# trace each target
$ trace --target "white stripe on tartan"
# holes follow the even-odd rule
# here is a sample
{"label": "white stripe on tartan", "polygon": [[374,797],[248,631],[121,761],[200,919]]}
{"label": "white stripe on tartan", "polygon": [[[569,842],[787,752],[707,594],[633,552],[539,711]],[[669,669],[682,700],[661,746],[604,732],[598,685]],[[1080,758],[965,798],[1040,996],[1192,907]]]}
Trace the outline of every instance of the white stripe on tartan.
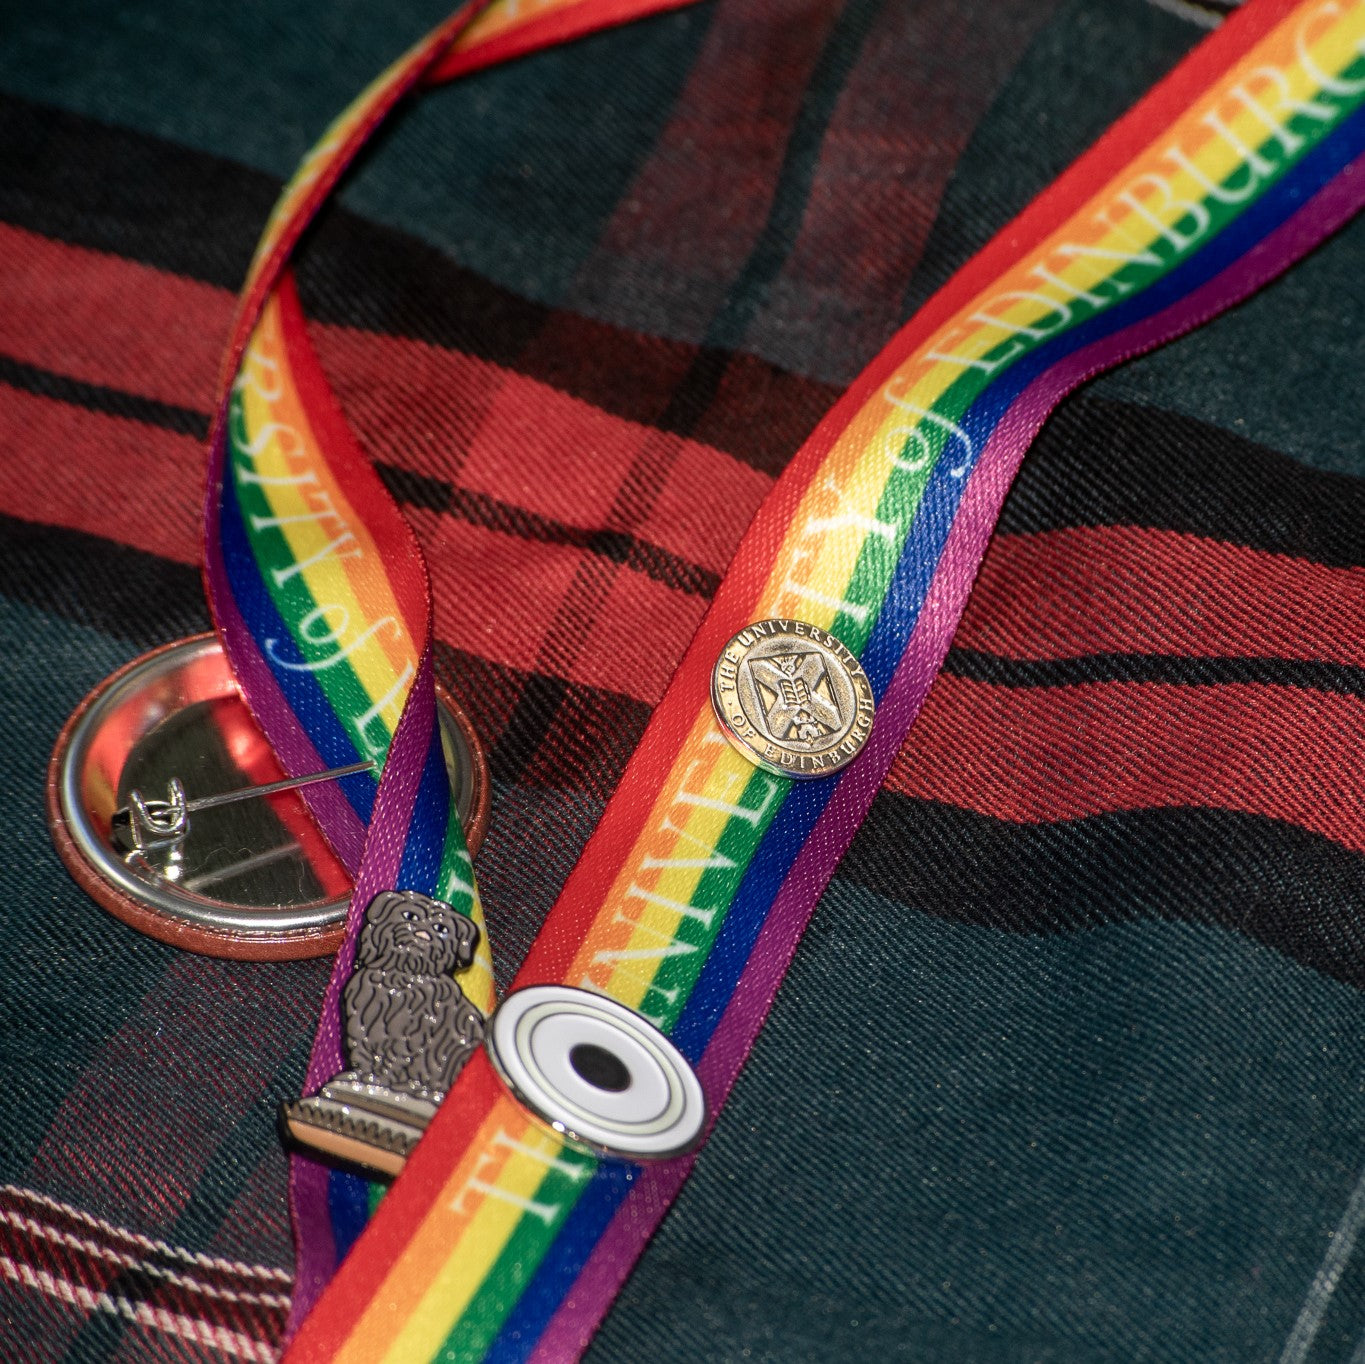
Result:
{"label": "white stripe on tartan", "polygon": [[25,1200],[62,1213],[90,1227],[134,1245],[148,1252],[157,1253],[197,1266],[250,1277],[270,1279],[287,1287],[292,1286],[293,1276],[286,1270],[208,1256],[150,1238],[94,1216],[82,1210],[37,1191],[6,1184],[0,1186],[0,1196],[7,1195]]}
{"label": "white stripe on tartan", "polygon": [[1186,20],[1200,27],[1212,30],[1218,27],[1222,21],[1222,16],[1214,12],[1183,0],[1148,0],[1156,7]]}
{"label": "white stripe on tartan", "polygon": [[0,1220],[37,1237],[67,1246],[74,1250],[168,1281],[178,1287],[197,1294],[226,1301],[248,1303],[287,1310],[291,1299],[286,1295],[266,1292],[240,1291],[210,1285],[133,1255],[45,1224],[14,1210],[0,1209]]}
{"label": "white stripe on tartan", "polygon": [[96,1292],[68,1280],[14,1261],[6,1256],[0,1256],[0,1273],[12,1280],[88,1312],[103,1312],[122,1317],[136,1324],[189,1340],[219,1352],[259,1364],[273,1364],[278,1357],[274,1346],[220,1326],[102,1291]]}
{"label": "white stripe on tartan", "polygon": [[1310,1286],[1299,1315],[1282,1351],[1279,1364],[1303,1364],[1322,1324],[1328,1305],[1354,1249],[1359,1234],[1365,1222],[1365,1171],[1362,1171],[1336,1229],[1332,1234],[1319,1269]]}

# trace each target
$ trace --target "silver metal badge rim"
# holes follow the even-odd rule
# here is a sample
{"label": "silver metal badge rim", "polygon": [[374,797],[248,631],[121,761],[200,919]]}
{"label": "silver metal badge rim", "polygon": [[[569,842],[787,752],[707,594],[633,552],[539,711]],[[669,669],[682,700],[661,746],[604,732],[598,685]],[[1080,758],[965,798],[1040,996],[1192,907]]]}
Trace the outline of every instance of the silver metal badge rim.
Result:
{"label": "silver metal badge rim", "polygon": [[[870,735],[876,708],[872,696],[870,684],[858,658],[829,631],[793,617],[766,617],[751,622],[729,637],[718,653],[711,670],[709,693],[713,714],[719,729],[734,750],[755,767],[767,773],[799,781],[819,780],[839,772],[849,766],[863,751]],[[778,626],[790,631],[793,638],[808,638],[826,652],[835,655],[846,669],[855,691],[866,690],[868,721],[853,752],[827,759],[819,768],[806,769],[796,764],[787,765],[770,760],[736,730],[727,714],[721,686],[721,670],[730,650],[746,632],[762,626]],[[834,640],[840,648],[836,651],[810,631]]]}
{"label": "silver metal badge rim", "polygon": [[[522,987],[505,997],[491,1015],[485,1030],[484,1046],[495,1072],[522,1106],[574,1148],[594,1156],[650,1165],[687,1155],[700,1147],[708,1127],[709,1105],[696,1072],[674,1043],[650,1022],[620,1002],[595,992],[568,986],[550,984]],[[571,1109],[563,1096],[538,1080],[522,1051],[519,1023],[533,1011],[551,1018],[556,1009],[587,1013],[637,1041],[646,1040],[648,1049],[664,1057],[663,1071],[670,1086],[670,1110],[677,1114],[666,1126],[652,1121],[646,1133],[639,1124],[622,1124],[613,1129],[609,1121]]]}
{"label": "silver metal badge rim", "polygon": [[[75,878],[103,907],[133,927],[181,947],[214,955],[283,958],[325,954],[336,949],[343,930],[350,896],[294,908],[237,908],[173,885],[152,883],[133,874],[94,823],[81,795],[81,778],[94,738],[122,701],[178,667],[185,667],[222,646],[216,635],[202,634],[179,640],[136,658],[95,687],[73,714],[54,747],[48,778],[48,817],[57,849]],[[472,850],[476,849],[487,819],[488,789],[486,765],[467,718],[439,687],[444,730],[471,779],[459,792],[460,812]]]}

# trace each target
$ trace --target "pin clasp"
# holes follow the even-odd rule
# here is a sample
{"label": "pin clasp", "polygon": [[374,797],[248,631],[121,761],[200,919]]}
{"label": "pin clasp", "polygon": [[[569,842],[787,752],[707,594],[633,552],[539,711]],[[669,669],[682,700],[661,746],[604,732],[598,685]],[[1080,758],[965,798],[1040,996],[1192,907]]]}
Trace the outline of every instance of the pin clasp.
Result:
{"label": "pin clasp", "polygon": [[173,851],[181,846],[189,831],[188,803],[183,785],[178,778],[172,777],[168,785],[167,800],[145,799],[140,791],[134,790],[129,793],[129,804],[115,811],[111,818],[111,840],[117,850],[123,853]]}

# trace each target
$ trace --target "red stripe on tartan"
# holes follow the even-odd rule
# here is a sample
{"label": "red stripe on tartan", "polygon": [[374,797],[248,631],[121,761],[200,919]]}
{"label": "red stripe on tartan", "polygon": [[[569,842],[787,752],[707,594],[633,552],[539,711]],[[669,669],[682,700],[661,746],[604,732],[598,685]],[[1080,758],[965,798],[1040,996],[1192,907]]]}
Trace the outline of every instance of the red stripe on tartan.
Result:
{"label": "red stripe on tartan", "polygon": [[72,1280],[95,1292],[101,1291],[122,1272],[128,1261],[136,1259],[124,1253],[103,1253],[108,1249],[96,1243],[95,1252],[84,1252],[59,1236],[43,1236],[40,1229],[24,1225],[20,1218],[0,1217],[0,1253],[16,1262],[30,1265],[37,1271]]}
{"label": "red stripe on tartan", "polygon": [[5,306],[0,309],[0,354],[100,386],[122,390],[169,404],[206,410],[212,405],[217,368],[235,302],[231,292],[109,254],[70,245],[0,223],[0,261],[6,261]]}
{"label": "red stripe on tartan", "polygon": [[[660,417],[696,355],[695,348],[627,332],[570,314],[553,314],[514,371],[424,342],[330,325],[307,324],[322,367],[368,450],[381,460],[439,477],[451,478],[479,429],[486,406],[496,394],[509,403],[544,403],[553,430],[562,422],[583,427],[586,440],[614,449],[650,430],[646,420]],[[18,265],[7,277],[6,309],[0,311],[0,354],[86,382],[209,414],[221,338],[231,321],[231,293],[106,253],[75,247],[0,224],[0,260],[12,256]],[[736,356],[694,439],[684,440],[677,466],[679,517],[655,517],[648,532],[664,547],[721,572],[770,479],[725,452],[725,438],[761,422],[772,427],[772,462],[777,466],[798,445],[829,405],[828,390],[744,356]],[[592,392],[600,390],[604,404],[621,384],[630,386],[642,417],[634,423],[593,406]],[[553,475],[563,482],[593,465],[591,449],[576,446],[567,452],[576,462]],[[517,501],[527,486],[508,468],[504,500]],[[552,498],[553,516],[574,521],[576,509]]]}
{"label": "red stripe on tartan", "polygon": [[572,4],[539,20],[523,24],[514,31],[496,37],[469,51],[453,51],[427,76],[426,84],[437,84],[541,49],[571,41],[611,27],[692,4],[696,0],[605,0],[606,3]]}
{"label": "red stripe on tartan", "polygon": [[[465,449],[475,452],[475,475],[466,485],[570,523],[596,529],[635,453],[650,438],[681,442],[666,486],[635,534],[715,572],[722,572],[770,480],[703,441],[660,435],[651,428],[613,416],[544,383],[438,346],[338,327],[309,326],[326,371],[369,454],[382,461],[447,480],[456,474]],[[37,262],[11,279],[11,310],[0,312],[0,352],[87,382],[205,412],[217,342],[203,343],[224,330],[231,299],[225,292],[130,262],[0,227]],[[155,479],[158,492],[176,482],[197,481],[199,459],[169,454],[184,437],[132,434],[141,429],[125,424],[121,438],[92,414],[62,418],[57,403],[48,419],[33,420],[31,406],[14,416],[10,448],[22,448],[30,424],[34,443],[50,444],[55,422],[81,458],[68,461],[76,495],[85,501],[100,479]],[[49,521],[102,534],[186,563],[198,558],[184,537],[163,527],[109,529],[97,502],[94,524],[79,508],[66,510],[59,489]],[[88,297],[107,310],[116,344],[94,350],[86,337],[87,318],[77,302]],[[755,416],[781,401],[770,376],[758,375],[746,401]],[[43,502],[24,485],[9,500],[5,509],[22,516]],[[145,355],[148,336],[174,341],[163,360]],[[26,474],[48,483],[47,463],[38,459]],[[42,275],[50,270],[64,282],[61,291],[44,287]],[[145,446],[129,465],[126,452],[133,445]],[[735,395],[730,404],[741,409],[747,395]],[[677,377],[687,369],[680,353]],[[148,466],[162,454],[159,472]],[[581,488],[583,499],[564,496]]]}
{"label": "red stripe on tartan", "polygon": [[791,129],[824,44],[839,15],[839,6],[806,0],[787,5],[783,23],[773,24],[775,5],[749,0],[720,0],[668,121],[649,156],[624,192],[580,278],[612,282],[627,274],[630,292],[665,293],[674,334],[703,336],[766,224]]}
{"label": "red stripe on tartan", "polygon": [[[662,692],[678,652],[693,631],[704,607],[702,600],[579,548],[541,544],[414,508],[407,518],[423,545],[434,586],[437,637],[468,652],[511,667],[535,671],[542,646],[554,658],[554,641],[545,635],[580,566],[587,562],[610,583],[601,614],[592,620],[561,627],[591,642],[589,649],[566,652],[567,679],[654,703]],[[0,446],[27,456],[0,463],[0,511],[24,519],[41,507],[44,523],[94,534],[179,563],[196,564],[199,550],[193,531],[199,494],[202,447],[195,439],[0,386]]]}
{"label": "red stripe on tartan", "polygon": [[793,334],[822,337],[830,355],[873,355],[901,320],[904,294],[937,215],[943,190],[977,124],[1033,35],[1050,16],[1050,7],[1027,0],[995,0],[987,24],[976,14],[956,14],[953,6],[890,4],[880,8],[840,93],[822,141],[797,240],[746,343],[762,350],[766,339]]}
{"label": "red stripe on tartan", "polygon": [[847,424],[893,374],[901,360],[1024,253],[1075,212],[1107,179],[1114,165],[1125,164],[1150,141],[1152,127],[1168,122],[1292,8],[1294,0],[1267,0],[1227,22],[1104,135],[1096,145],[936,294],[846,392],[800,451],[758,513],[746,541],[751,549],[737,556],[663,700],[655,710],[633,762],[627,767],[614,797],[553,908],[554,938],[542,931],[517,976],[516,986],[559,981],[572,965],[573,945],[581,941],[600,905],[601,886],[610,885],[637,838],[668,769],[674,746],[668,736],[686,733],[707,693],[710,669],[728,637],[730,623],[747,615],[764,581],[765,547],[780,540],[791,504]]}
{"label": "red stripe on tartan", "polygon": [[206,1272],[193,1255],[169,1247],[146,1254],[132,1234],[112,1235],[75,1213],[51,1215],[51,1211],[31,1198],[11,1197],[7,1190],[0,1201],[0,1256],[7,1264],[6,1276],[28,1288],[56,1296],[86,1311],[109,1310],[127,1318],[137,1315],[150,1325],[168,1313],[180,1320],[174,1334],[202,1337],[222,1329],[259,1346],[263,1358],[282,1336],[287,1313],[288,1285],[251,1276],[228,1276],[215,1267]]}
{"label": "red stripe on tartan", "polygon": [[206,1287],[287,1297],[293,1278],[282,1269],[191,1251],[118,1225],[38,1191],[9,1185],[0,1187],[0,1223],[16,1228],[21,1236],[33,1237],[41,1234],[49,1242],[55,1240],[100,1256],[102,1262],[110,1259],[109,1253],[176,1271]]}
{"label": "red stripe on tartan", "polygon": [[[496,663],[527,671],[551,671],[567,680],[612,691],[652,704],[661,696],[673,666],[702,616],[704,601],[577,549],[528,541],[419,509],[409,509],[408,516],[423,545],[435,588],[435,633],[441,641]],[[609,582],[599,615],[554,629],[556,614],[584,564]],[[561,653],[556,640],[566,641]]]}
{"label": "red stripe on tartan", "polygon": [[[121,1318],[127,1328],[119,1353],[109,1358],[147,1364],[154,1360],[181,1361],[211,1358],[248,1360],[263,1364],[273,1364],[279,1355],[274,1341],[255,1332],[247,1333],[236,1326],[209,1320],[203,1312],[174,1311],[120,1291],[117,1281],[107,1289],[92,1289],[80,1282],[0,1254],[0,1281],[27,1291],[43,1304],[54,1303],[66,1311],[66,1320],[54,1331],[45,1327],[41,1338],[49,1344],[67,1344],[77,1339],[77,1332],[69,1329],[71,1311],[78,1313],[77,1323],[99,1314]],[[34,1358],[27,1353],[6,1356],[14,1360]],[[184,1341],[193,1342],[196,1348],[188,1353]],[[5,1312],[9,1323],[14,1321],[12,1309]]]}
{"label": "red stripe on tartan", "polygon": [[666,442],[677,448],[670,476],[656,503],[631,533],[713,571],[722,572],[772,480],[712,446],[617,417],[539,381],[464,354],[421,343],[344,328],[309,324],[309,336],[316,342],[322,366],[367,453],[375,459],[477,491],[560,522],[590,529],[601,528],[625,478],[645,445]]}
{"label": "red stripe on tartan", "polygon": [[567,591],[584,552],[573,548],[527,541],[416,508],[408,508],[408,518],[423,545],[434,584],[435,632],[439,638],[463,650],[502,664],[527,670],[532,666],[553,613]]}
{"label": "red stripe on tartan", "polygon": [[1051,822],[1116,811],[1185,806],[1241,811],[1296,824],[1357,851],[1365,851],[1365,814],[1355,793],[1360,751],[1365,743],[1365,701],[1299,688],[1240,684],[1203,687],[1153,683],[1102,683],[1052,688],[1005,688],[944,674],[939,678],[887,779],[886,789],[1024,823]]}
{"label": "red stripe on tartan", "polygon": [[[568,679],[592,687],[624,693],[653,704],[661,698],[687,645],[705,613],[706,602],[694,596],[677,593],[646,577],[617,571],[592,620],[584,621],[582,647],[576,650],[566,675]],[[549,647],[541,656],[553,664],[554,654]]]}
{"label": "red stripe on tartan", "polygon": [[1121,526],[1071,529],[995,539],[954,644],[1019,660],[1073,658],[1096,653],[1157,653],[1193,657],[1280,658],[1365,666],[1365,568],[1331,568],[1311,561],[1174,532]]}
{"label": "red stripe on tartan", "polygon": [[198,512],[202,486],[203,447],[195,438],[88,410],[0,385],[0,448],[11,456],[0,460],[0,512],[26,519],[39,512],[45,523],[94,534],[181,563],[199,562]]}
{"label": "red stripe on tartan", "polygon": [[[0,354],[86,382],[204,412],[210,411],[219,340],[229,325],[233,297],[224,290],[115,256],[65,244],[0,224],[0,260],[15,262],[6,279],[6,310],[0,313]],[[640,425],[658,423],[697,355],[697,347],[641,334],[573,314],[551,312],[518,359],[515,371],[588,405],[627,415]],[[399,337],[310,324],[310,332],[329,378],[335,375],[348,416],[353,414],[349,388],[364,390],[365,364],[381,409],[383,377],[428,374],[431,382],[389,397],[390,422],[405,431],[395,445],[440,451],[450,472],[468,434],[461,422],[477,415],[478,394],[462,354]],[[719,392],[704,413],[694,415],[693,440],[721,463],[737,448],[747,464],[779,470],[838,395],[834,390],[746,355],[731,356]],[[499,380],[506,371],[489,365],[488,373]]]}

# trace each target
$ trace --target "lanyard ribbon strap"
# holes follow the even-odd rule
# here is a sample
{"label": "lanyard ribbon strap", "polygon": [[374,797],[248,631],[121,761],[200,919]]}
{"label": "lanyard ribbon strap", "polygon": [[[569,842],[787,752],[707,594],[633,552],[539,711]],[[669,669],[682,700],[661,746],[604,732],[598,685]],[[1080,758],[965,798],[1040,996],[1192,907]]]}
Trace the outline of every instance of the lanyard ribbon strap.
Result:
{"label": "lanyard ribbon strap", "polygon": [[[477,949],[460,978],[461,995],[485,1017],[493,1007],[492,967],[470,860],[447,777],[431,664],[430,589],[418,543],[347,428],[310,343],[287,262],[298,239],[357,151],[410,91],[692,0],[496,0],[468,5],[392,64],[334,121],[283,190],[255,253],[235,316],[211,438],[203,527],[205,586],[215,621],[243,694],[286,771],[296,776],[363,761],[377,763],[381,778],[365,772],[302,791],[322,831],[355,880],[347,934],[329,985],[307,1077],[310,1093],[342,1069],[340,999],[352,966],[363,912],[378,891],[399,886],[447,901],[480,929]],[[296,1316],[316,1298],[366,1219],[383,1186],[296,1156],[291,1168],[291,1196],[300,1266]]]}
{"label": "lanyard ribbon strap", "polygon": [[[1006,492],[1031,440],[1061,396],[1094,374],[1187,331],[1251,294],[1351,216],[1365,197],[1365,6],[1358,0],[1253,0],[1181,65],[945,287],[893,341],[814,432],[762,506],[602,819],[514,983],[583,986],[627,1005],[662,1029],[695,1067],[713,1112],[724,1104],[814,905],[867,810],[944,657]],[[357,778],[313,806],[327,834],[358,875],[348,934],[328,995],[308,1082],[318,1085],[340,1066],[338,1005],[365,903],[382,888],[426,889],[477,915],[473,878],[437,763],[424,580],[407,531],[351,441],[308,349],[296,301],[278,270],[299,228],[297,206],[273,219],[243,306],[243,335],[215,440],[206,569],[217,617],[247,696],[289,768],[387,753],[381,783]],[[646,1167],[588,1157],[533,1121],[479,1051],[465,1068],[411,1158],[293,1341],[290,1360],[553,1359],[580,1352],[691,1167],[692,1156]],[[755,620],[785,615],[833,632],[862,662],[878,706],[865,750],[841,774],[800,783],[756,769],[732,749],[716,725],[708,698],[712,666],[729,638]],[[375,1197],[299,1160],[292,1189],[300,1254],[297,1314],[310,1306]],[[312,181],[286,191],[306,207],[329,188],[357,137],[452,46],[454,20],[338,122]],[[481,1009],[492,999],[486,960],[461,982]],[[359,571],[387,564],[387,595]]]}

